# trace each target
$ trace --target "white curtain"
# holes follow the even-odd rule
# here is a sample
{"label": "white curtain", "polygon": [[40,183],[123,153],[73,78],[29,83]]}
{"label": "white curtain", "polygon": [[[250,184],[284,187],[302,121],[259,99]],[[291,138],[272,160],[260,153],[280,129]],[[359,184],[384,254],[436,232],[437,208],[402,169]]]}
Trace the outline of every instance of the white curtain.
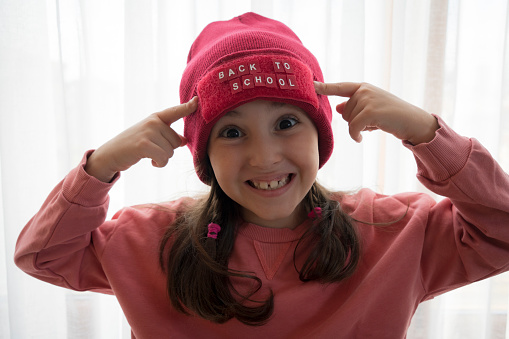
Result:
{"label": "white curtain", "polygon": [[[509,9],[507,0],[251,0],[196,0],[192,1],[142,0],[0,0],[0,283],[0,338],[130,338],[129,327],[113,297],[89,293],[77,293],[43,283],[26,275],[13,265],[13,252],[17,236],[24,225],[38,209],[51,189],[80,159],[87,149],[96,148],[124,129],[151,113],[179,103],[178,87],[191,43],[204,26],[211,21],[229,19],[249,10],[282,21],[291,27],[321,63],[326,81],[366,81],[386,89],[408,101],[440,115],[460,133],[480,140],[508,172],[509,166]],[[363,143],[357,144],[349,138],[345,123],[337,115],[333,121],[336,147],[332,158],[320,172],[319,178],[327,187],[344,190],[366,187],[388,194],[404,191],[426,191],[415,179],[415,165],[411,153],[392,137],[379,132],[365,133]],[[509,276],[505,274],[447,294],[419,306],[407,338],[509,338],[508,316]],[[165,169],[153,169],[148,160],[127,171],[111,193],[110,215],[124,205],[173,199],[183,195],[193,195],[206,189],[196,178],[188,149],[180,149]],[[341,99],[333,98],[330,103],[335,106]]]}

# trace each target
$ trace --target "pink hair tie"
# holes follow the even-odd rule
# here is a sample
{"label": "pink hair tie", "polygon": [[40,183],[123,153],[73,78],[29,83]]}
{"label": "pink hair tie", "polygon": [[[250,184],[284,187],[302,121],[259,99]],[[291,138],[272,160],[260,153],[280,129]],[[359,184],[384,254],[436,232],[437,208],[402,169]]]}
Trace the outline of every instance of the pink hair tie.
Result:
{"label": "pink hair tie", "polygon": [[221,229],[221,228],[218,224],[212,223],[211,222],[208,226],[208,232],[207,237],[210,238],[217,239],[217,236]]}
{"label": "pink hair tie", "polygon": [[317,219],[321,218],[322,214],[322,209],[319,207],[314,207],[312,211],[308,213],[308,218],[313,219]]}

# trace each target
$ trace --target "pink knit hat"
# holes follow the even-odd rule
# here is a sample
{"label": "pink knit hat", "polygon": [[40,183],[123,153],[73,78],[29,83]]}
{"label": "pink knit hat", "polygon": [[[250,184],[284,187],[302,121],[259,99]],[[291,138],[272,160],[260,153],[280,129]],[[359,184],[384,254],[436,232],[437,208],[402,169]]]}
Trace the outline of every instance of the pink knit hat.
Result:
{"label": "pink knit hat", "polygon": [[331,126],[332,113],[327,97],[315,93],[313,80],[323,82],[323,76],[316,58],[304,47],[298,37],[285,24],[253,13],[247,13],[231,20],[214,22],[206,26],[194,42],[189,53],[187,65],[180,84],[180,99],[183,104],[197,94],[199,98],[199,106],[196,112],[184,118],[184,135],[188,140],[188,145],[193,155],[195,168],[200,179],[205,183],[210,183],[210,179],[202,164],[207,155],[207,144],[210,132],[215,123],[227,112],[245,103],[258,99],[264,99],[292,104],[303,109],[313,121],[318,131],[319,144],[320,168],[329,158],[333,149],[333,138]]}

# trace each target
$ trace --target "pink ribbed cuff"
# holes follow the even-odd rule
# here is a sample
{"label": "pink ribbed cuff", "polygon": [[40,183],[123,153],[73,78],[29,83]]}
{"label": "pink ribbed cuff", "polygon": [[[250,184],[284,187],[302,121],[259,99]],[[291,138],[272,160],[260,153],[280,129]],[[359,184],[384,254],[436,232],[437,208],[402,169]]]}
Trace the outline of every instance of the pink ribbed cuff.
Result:
{"label": "pink ribbed cuff", "polygon": [[436,182],[440,182],[449,179],[460,171],[466,164],[470,154],[472,146],[470,139],[459,135],[453,130],[438,116],[434,115],[438,122],[440,127],[436,132],[435,138],[428,143],[424,143],[414,146],[408,142],[404,142],[405,147],[409,148],[413,152],[418,164],[418,175]]}

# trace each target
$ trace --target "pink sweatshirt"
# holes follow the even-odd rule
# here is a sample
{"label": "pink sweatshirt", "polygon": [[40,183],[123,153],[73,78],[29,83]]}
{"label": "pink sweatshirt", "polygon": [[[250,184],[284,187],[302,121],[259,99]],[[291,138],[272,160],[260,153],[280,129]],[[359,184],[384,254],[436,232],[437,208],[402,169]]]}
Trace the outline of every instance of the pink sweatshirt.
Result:
{"label": "pink sweatshirt", "polygon": [[[411,319],[419,303],[445,292],[509,269],[509,178],[477,140],[460,137],[439,119],[441,127],[433,141],[413,147],[405,144],[414,153],[418,166],[418,179],[431,190],[447,197],[438,203],[427,195],[410,193],[385,196],[366,189],[342,199],[341,206],[357,220],[376,223],[396,221],[408,211],[402,220],[389,226],[376,226],[358,223],[362,249],[362,256],[356,274],[341,283],[325,285],[315,282],[301,283],[292,261],[296,242],[309,225],[307,221],[294,230],[265,228],[250,224],[240,224],[230,264],[232,268],[254,272],[263,282],[263,293],[271,288],[275,295],[275,312],[269,323],[260,327],[249,327],[235,320],[219,325],[196,317],[179,314],[170,305],[165,288],[166,279],[158,264],[158,249],[161,236],[174,219],[174,214],[150,206],[124,208],[111,221],[105,221],[110,185],[100,182],[83,171],[86,157],[51,193],[40,210],[23,229],[16,247],[15,262],[25,272],[46,282],[79,291],[87,290],[116,295],[136,338],[404,338]],[[185,203],[183,199],[165,204],[168,208],[177,209]]]}

